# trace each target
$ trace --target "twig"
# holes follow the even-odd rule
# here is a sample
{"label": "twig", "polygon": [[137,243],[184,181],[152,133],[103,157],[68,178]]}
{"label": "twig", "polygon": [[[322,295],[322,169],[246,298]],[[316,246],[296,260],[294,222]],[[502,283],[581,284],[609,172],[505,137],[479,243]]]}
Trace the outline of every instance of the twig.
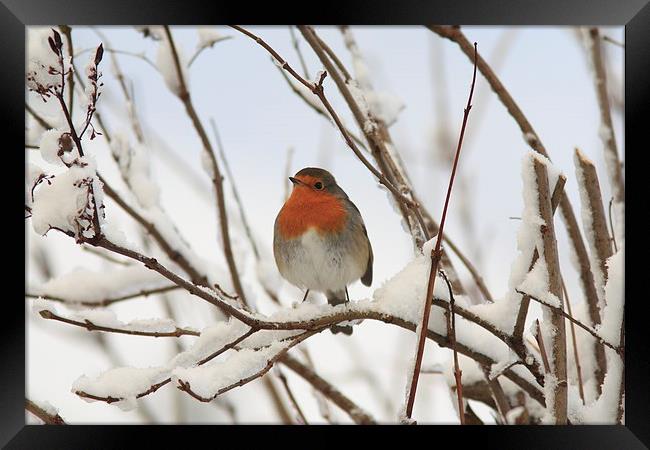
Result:
{"label": "twig", "polygon": [[25,401],[25,409],[43,421],[46,425],[67,425],[63,419],[58,413],[54,415],[46,411],[32,401],[26,398]]}
{"label": "twig", "polygon": [[606,35],[602,35],[602,39],[605,41],[618,46],[624,49],[625,49],[625,45],[622,43]]}
{"label": "twig", "polygon": [[544,367],[545,373],[550,373],[551,370],[549,362],[542,335],[541,330],[540,324],[537,318],[535,322],[536,324],[536,332],[535,336],[538,344]]}
{"label": "twig", "polygon": [[619,355],[623,355],[624,353],[623,347],[612,344],[599,335],[597,331],[585,324],[569,315],[561,309],[525,292],[518,290],[515,291],[523,295],[528,295],[531,299],[552,310],[552,311],[568,320],[572,323],[578,326],[590,334],[601,343],[605,346],[613,350]]}
{"label": "twig", "polygon": [[[146,56],[144,53],[137,53],[108,47],[107,46],[104,50],[109,53],[114,54],[120,54],[128,56],[134,57],[143,61],[153,68],[157,71],[159,70],[155,63],[148,58]],[[78,52],[75,56],[78,56],[91,50],[94,50],[91,48],[87,48],[89,49],[84,49]],[[99,30],[94,30],[97,32]]]}
{"label": "twig", "polygon": [[331,384],[321,377],[314,371],[308,367],[303,365],[289,354],[285,354],[279,361],[300,376],[317,390],[348,414],[353,421],[358,424],[372,424],[376,423],[372,416],[365,411],[342,393]]}
{"label": "twig", "polygon": [[41,116],[26,102],[25,103],[25,108],[32,116],[41,126],[43,128],[46,130],[52,129],[54,127],[50,124]]}
{"label": "twig", "polygon": [[449,309],[447,314],[448,318],[448,329],[447,334],[450,339],[450,343],[453,351],[454,369],[454,373],[456,384],[456,388],[458,404],[458,409],[461,425],[465,425],[465,417],[463,396],[462,375],[458,360],[458,353],[456,347],[455,316],[454,309],[455,301],[450,283],[444,271],[440,271],[441,274],[447,285],[450,298],[449,305]]}
{"label": "twig", "polygon": [[[579,392],[583,405],[586,405],[584,391],[581,368],[577,344],[576,337],[575,328],[575,324],[572,322],[570,322],[571,328],[572,341],[578,381]],[[570,303],[567,290],[563,278],[562,281],[562,288],[567,308],[568,316],[573,317]]]}
{"label": "twig", "polygon": [[25,293],[25,297],[34,299],[41,298],[45,298],[51,301],[54,301],[66,304],[73,304],[91,307],[105,307],[115,303],[139,297],[153,295],[179,289],[178,285],[171,285],[147,290],[145,289],[129,294],[127,294],[113,298],[103,299],[99,301],[75,301],[61,297],[55,296],[51,296],[46,293],[40,294]]}
{"label": "twig", "polygon": [[607,93],[607,78],[602,56],[601,49],[600,34],[598,28],[593,27],[588,30],[591,41],[589,51],[594,70],[595,78],[595,85],[600,113],[601,125],[606,133],[601,132],[601,138],[605,145],[605,161],[608,172],[613,193],[616,203],[624,204],[625,198],[624,184],[621,164],[619,158],[615,139],[608,94]]}
{"label": "twig", "polygon": [[215,43],[230,39],[233,37],[231,36],[224,36],[222,37],[217,39],[211,42],[211,44],[207,45],[203,45],[199,47],[189,60],[187,64],[188,69],[202,52],[204,50],[208,48],[212,48],[213,47]]}
{"label": "twig", "polygon": [[199,332],[193,330],[176,327],[173,332],[152,332],[140,330],[133,330],[108,327],[96,324],[89,320],[79,321],[60,316],[48,310],[42,310],[38,312],[43,319],[53,320],[84,328],[90,331],[98,331],[140,336],[159,337],[179,337],[184,335],[195,336],[200,336]]}
{"label": "twig", "polygon": [[[68,25],[59,25],[60,30],[65,36],[69,54],[71,59],[71,65],[73,60],[74,56],[73,44],[71,34],[71,27]],[[68,106],[71,116],[73,116],[74,98],[74,75],[71,70],[68,74],[68,83],[69,87],[68,96]]]}
{"label": "twig", "polygon": [[300,49],[299,44],[292,26],[288,26],[291,37],[292,43],[295,49],[302,67],[304,75],[306,79],[310,79],[311,77],[310,75],[302,53]]}
{"label": "twig", "polygon": [[216,124],[213,118],[210,118],[210,123],[213,129],[218,150],[231,186],[232,192],[238,207],[238,208],[244,229],[252,248],[256,259],[259,261],[260,255],[246,216],[236,185],[234,177],[230,169]]}
{"label": "twig", "polygon": [[483,372],[489,389],[495,402],[496,408],[501,417],[504,424],[508,424],[507,418],[507,414],[511,407],[499,382],[497,377],[491,378],[489,368],[485,366],[480,366]]}
{"label": "twig", "polygon": [[609,202],[608,211],[609,224],[611,235],[612,243],[614,247],[614,252],[618,251],[615,235],[614,230],[612,218],[612,207],[614,198],[612,197],[611,197]]}
{"label": "twig", "polygon": [[276,373],[282,384],[287,394],[299,417],[303,424],[307,425],[309,424],[293,393],[289,386],[287,379],[283,372],[279,368]]}
{"label": "twig", "polygon": [[472,105],[471,104],[476,78],[476,64],[477,46],[474,42],[475,58],[475,62],[471,87],[466,107],[465,107],[463,119],[454,161],[439,228],[438,236],[435,247],[431,253],[431,267],[422,321],[420,327],[420,334],[417,348],[415,365],[410,387],[406,411],[407,418],[411,418],[417,387],[424,349],[426,331],[428,328],[428,324],[435,281],[441,254],[440,247],[450,198],[459,158],[468,117]]}
{"label": "twig", "polygon": [[112,263],[121,265],[128,266],[132,264],[132,262],[118,259],[110,255],[105,252],[100,251],[94,248],[86,246],[82,246],[82,250],[89,253],[93,254],[103,259]]}
{"label": "twig", "polygon": [[175,66],[180,86],[180,91],[178,96],[183,103],[189,116],[200,139],[211,164],[211,176],[216,195],[218,215],[220,225],[222,242],[224,253],[231,277],[234,288],[241,301],[246,305],[247,302],[235,262],[231,244],[225,201],[223,190],[223,177],[220,172],[215,153],[199,118],[195,110],[188,90],[183,75],[180,62],[169,26],[165,25],[164,30],[170,45]]}

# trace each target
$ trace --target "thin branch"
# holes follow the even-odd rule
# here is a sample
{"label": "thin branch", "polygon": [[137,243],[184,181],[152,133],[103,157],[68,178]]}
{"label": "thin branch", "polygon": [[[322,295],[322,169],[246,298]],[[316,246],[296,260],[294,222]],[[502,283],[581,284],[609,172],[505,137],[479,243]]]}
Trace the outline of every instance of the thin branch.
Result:
{"label": "thin branch", "polygon": [[552,311],[568,320],[572,323],[578,326],[590,334],[599,342],[613,350],[619,355],[623,355],[624,353],[623,347],[612,344],[599,335],[597,331],[585,324],[569,315],[561,309],[525,292],[518,290],[515,291],[523,295],[528,295],[531,299],[552,310]]}
{"label": "thin branch", "polygon": [[[578,380],[579,394],[582,401],[583,405],[586,405],[584,393],[584,389],[583,384],[581,367],[577,344],[575,329],[575,324],[571,322],[570,324],[571,328],[572,341],[574,353],[574,358],[576,366],[577,378]],[[571,309],[571,305],[569,299],[567,290],[563,278],[562,281],[562,288],[565,301],[567,308],[568,316],[573,317]]]}
{"label": "thin branch", "polygon": [[620,162],[615,139],[608,94],[607,93],[607,78],[601,51],[601,42],[599,30],[595,27],[589,29],[588,32],[591,40],[590,44],[590,57],[593,65],[595,77],[595,84],[600,112],[601,126],[603,129],[601,132],[601,138],[605,145],[605,161],[608,172],[613,193],[616,202],[622,204],[625,202],[625,193],[621,162]]}
{"label": "thin branch", "polygon": [[309,74],[308,69],[306,64],[297,39],[294,31],[292,26],[288,26],[291,37],[292,43],[295,49],[302,67],[304,75],[307,80],[311,78]]}
{"label": "thin branch", "polygon": [[289,385],[286,377],[282,371],[278,369],[277,371],[277,375],[281,382],[286,392],[302,423],[303,424],[307,425],[309,424],[292,391]]}
{"label": "thin branch", "polygon": [[203,45],[199,47],[189,60],[187,64],[188,69],[189,68],[197,58],[205,49],[213,47],[215,43],[230,39],[233,37],[231,36],[224,36],[215,40],[211,41],[211,44],[207,45]]}
{"label": "thin branch", "polygon": [[[65,36],[69,54],[71,59],[71,65],[74,58],[73,56],[74,54],[72,38],[71,33],[71,27],[68,25],[59,25],[60,30]],[[68,96],[68,106],[71,116],[73,116],[74,98],[74,75],[71,70],[68,74],[68,83],[69,87]]]}
{"label": "thin branch", "polygon": [[489,372],[489,368],[483,365],[481,368],[483,372],[489,389],[495,402],[496,408],[501,417],[504,424],[508,424],[507,418],[507,414],[511,407],[506,397],[502,387],[497,378],[490,377]]}
{"label": "thin branch", "polygon": [[157,288],[149,289],[145,289],[132,293],[116,297],[104,299],[97,301],[75,301],[61,297],[48,295],[47,293],[37,294],[25,293],[25,297],[33,299],[44,298],[49,300],[66,304],[70,304],[81,305],[89,307],[105,307],[115,303],[140,297],[158,294],[175,290],[181,288],[175,284]]}
{"label": "thin branch", "polygon": [[376,423],[374,418],[342,393],[338,389],[321,377],[314,371],[308,367],[303,365],[287,352],[279,361],[305,380],[318,391],[348,414],[353,421],[358,424],[372,424]]}
{"label": "thin branch", "polygon": [[614,230],[612,218],[612,207],[614,198],[612,197],[611,197],[609,202],[608,211],[609,224],[611,235],[612,243],[614,247],[614,252],[618,251]]}
{"label": "thin branch", "polygon": [[535,331],[535,335],[538,345],[541,357],[543,362],[545,373],[550,373],[551,369],[544,343],[542,334],[540,324],[538,319],[535,320],[536,327]]}
{"label": "thin branch", "polygon": [[49,123],[41,116],[26,102],[25,103],[25,108],[32,116],[41,126],[43,129],[48,130],[54,128],[50,123]]}
{"label": "thin branch", "polygon": [[622,43],[606,35],[602,35],[602,39],[605,41],[625,49],[625,45]]}
{"label": "thin branch", "polygon": [[135,330],[107,327],[100,325],[98,325],[89,320],[79,321],[64,317],[58,315],[49,310],[42,310],[38,312],[43,319],[53,320],[84,328],[89,331],[98,331],[139,336],[160,337],[179,337],[184,335],[195,336],[200,336],[199,332],[193,330],[176,327],[173,332],[154,332],[139,330]]}
{"label": "thin branch", "polygon": [[447,334],[450,339],[450,343],[453,351],[454,371],[458,404],[458,409],[461,425],[465,425],[465,416],[463,396],[462,375],[462,371],[460,368],[458,358],[458,353],[456,347],[456,332],[454,307],[455,301],[451,285],[444,271],[440,271],[441,274],[447,285],[450,298],[449,305],[449,310],[447,314],[448,320],[448,327]]}
{"label": "thin branch", "polygon": [[213,129],[218,150],[231,186],[232,191],[238,208],[244,229],[253,250],[255,257],[259,262],[260,259],[260,255],[246,216],[245,211],[236,186],[236,180],[231,171],[225,153],[218,129],[216,123],[213,118],[210,118],[210,123]]}
{"label": "thin branch", "polygon": [[[133,57],[142,60],[157,71],[159,70],[155,63],[145,56],[144,52],[138,53],[107,47],[103,49],[108,53],[115,54],[120,54]],[[91,48],[87,48],[89,49],[84,49],[78,52],[75,56],[78,56],[91,50],[94,50]],[[96,29],[95,32],[99,32]]]}
{"label": "thin branch", "polygon": [[187,113],[193,124],[211,164],[211,176],[216,195],[218,215],[220,226],[223,250],[230,273],[233,285],[237,294],[243,303],[247,304],[245,295],[237,269],[232,249],[224,195],[223,190],[223,176],[221,175],[215,153],[191,100],[190,94],[187,88],[183,75],[180,62],[169,26],[165,25],[164,28],[171,50],[180,86],[180,92],[178,95],[185,107]]}
{"label": "thin branch", "polygon": [[34,402],[26,398],[25,401],[25,409],[43,421],[46,425],[67,425],[63,419],[58,413],[54,415],[46,411]]}
{"label": "thin branch", "polygon": [[441,254],[440,247],[450,199],[451,193],[459,159],[463,139],[470,110],[472,106],[471,102],[474,90],[476,78],[476,64],[477,46],[474,42],[475,62],[472,81],[470,91],[465,109],[454,161],[446,196],[439,228],[438,236],[435,247],[431,253],[431,267],[422,321],[420,327],[421,331],[418,340],[415,365],[409,391],[406,413],[407,417],[411,418],[417,387],[424,349],[426,331],[428,328],[428,324],[435,281]]}

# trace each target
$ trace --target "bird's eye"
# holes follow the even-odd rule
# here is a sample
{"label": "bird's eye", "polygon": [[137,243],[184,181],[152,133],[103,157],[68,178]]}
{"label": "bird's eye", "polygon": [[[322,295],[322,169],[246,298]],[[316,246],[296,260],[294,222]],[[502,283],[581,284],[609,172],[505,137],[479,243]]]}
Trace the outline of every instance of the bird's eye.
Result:
{"label": "bird's eye", "polygon": [[314,185],[314,187],[318,190],[324,189],[323,188],[323,184],[320,182],[316,182]]}

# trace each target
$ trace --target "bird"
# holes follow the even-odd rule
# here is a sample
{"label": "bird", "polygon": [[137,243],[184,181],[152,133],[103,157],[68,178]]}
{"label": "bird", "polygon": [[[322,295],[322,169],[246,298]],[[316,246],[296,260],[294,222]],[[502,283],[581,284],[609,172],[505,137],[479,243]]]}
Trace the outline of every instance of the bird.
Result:
{"label": "bird", "polygon": [[[366,286],[372,285],[373,271],[373,253],[366,228],[359,210],[337,183],[333,175],[322,168],[308,167],[302,169],[289,179],[293,185],[292,191],[275,219],[273,247],[275,262],[282,277],[298,288],[306,289],[304,301],[311,290],[324,293],[329,304],[335,306],[349,301],[347,286],[359,279]],[[334,325],[330,327],[332,333],[352,334],[352,325]]]}

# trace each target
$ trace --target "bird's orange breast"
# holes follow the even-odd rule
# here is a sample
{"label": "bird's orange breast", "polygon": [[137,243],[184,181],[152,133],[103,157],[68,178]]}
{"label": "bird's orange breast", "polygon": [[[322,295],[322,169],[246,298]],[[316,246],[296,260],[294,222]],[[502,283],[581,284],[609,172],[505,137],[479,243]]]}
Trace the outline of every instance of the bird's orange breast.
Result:
{"label": "bird's orange breast", "polygon": [[278,223],[279,231],[283,238],[288,239],[297,237],[306,232],[309,228],[313,227],[320,233],[339,232],[344,228],[347,212],[340,199],[326,192],[315,192],[307,187],[296,187],[278,215]]}

